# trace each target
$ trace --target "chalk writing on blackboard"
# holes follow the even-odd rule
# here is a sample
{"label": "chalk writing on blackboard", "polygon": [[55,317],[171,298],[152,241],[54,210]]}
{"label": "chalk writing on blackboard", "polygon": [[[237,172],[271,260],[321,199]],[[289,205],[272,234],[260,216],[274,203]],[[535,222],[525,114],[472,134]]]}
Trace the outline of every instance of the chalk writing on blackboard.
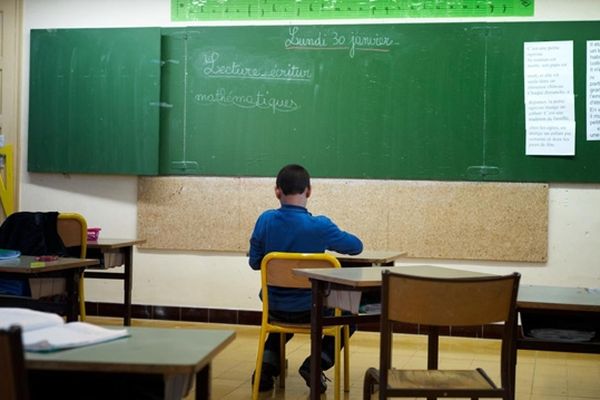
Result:
{"label": "chalk writing on blackboard", "polygon": [[340,33],[334,30],[328,31],[318,31],[316,32],[307,30],[301,31],[300,27],[295,26],[289,28],[287,37],[284,42],[285,48],[291,50],[346,50],[352,59],[358,51],[373,52],[389,52],[391,48],[394,44],[394,40],[388,36],[376,34],[362,34],[352,32],[348,34]]}
{"label": "chalk writing on blackboard", "polygon": [[284,65],[280,65],[276,63],[266,66],[249,65],[244,62],[234,61],[221,61],[221,56],[219,52],[214,51],[204,54],[204,67],[202,70],[205,76],[217,78],[238,78],[247,79],[270,80],[303,81],[310,81],[313,77],[313,73],[311,68],[301,66],[291,63]]}
{"label": "chalk writing on blackboard", "polygon": [[196,93],[195,100],[201,104],[209,105],[214,104],[224,106],[233,106],[248,109],[259,109],[270,110],[274,113],[281,112],[292,112],[301,109],[299,105],[293,98],[280,98],[270,95],[269,91],[263,91],[259,90],[254,93],[236,93],[235,90],[228,90],[224,88],[218,88],[214,93]]}

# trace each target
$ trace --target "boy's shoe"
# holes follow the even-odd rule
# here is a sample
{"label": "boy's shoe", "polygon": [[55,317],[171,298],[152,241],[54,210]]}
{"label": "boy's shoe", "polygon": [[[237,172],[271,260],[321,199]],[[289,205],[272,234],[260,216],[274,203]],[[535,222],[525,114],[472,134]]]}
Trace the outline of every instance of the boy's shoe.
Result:
{"label": "boy's shoe", "polygon": [[[274,380],[275,376],[278,376],[276,369],[273,365],[267,363],[263,363],[262,368],[261,375],[259,383],[259,392],[271,391],[274,387]],[[253,372],[251,381],[254,385],[255,372]]]}
{"label": "boy's shoe", "polygon": [[[299,369],[299,373],[304,380],[307,386],[310,387],[310,364],[306,362],[304,362]],[[327,386],[326,381],[330,380],[325,376],[326,375],[322,372],[321,371],[320,384],[320,393],[322,394],[326,392]]]}

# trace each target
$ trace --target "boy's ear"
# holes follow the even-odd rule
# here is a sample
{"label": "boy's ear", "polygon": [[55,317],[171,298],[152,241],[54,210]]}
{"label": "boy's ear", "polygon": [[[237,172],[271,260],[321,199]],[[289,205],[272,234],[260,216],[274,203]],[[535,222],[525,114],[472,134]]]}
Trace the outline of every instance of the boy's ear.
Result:
{"label": "boy's ear", "polygon": [[275,195],[277,199],[281,199],[282,195],[282,192],[280,188],[279,187],[275,187]]}
{"label": "boy's ear", "polygon": [[311,194],[311,188],[309,185],[306,190],[306,198],[309,198]]}

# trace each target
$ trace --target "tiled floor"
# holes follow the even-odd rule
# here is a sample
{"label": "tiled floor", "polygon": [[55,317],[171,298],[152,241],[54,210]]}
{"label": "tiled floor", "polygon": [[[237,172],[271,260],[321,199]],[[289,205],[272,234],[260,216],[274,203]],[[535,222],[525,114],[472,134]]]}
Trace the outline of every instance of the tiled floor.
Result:
{"label": "tiled floor", "polygon": [[[517,370],[517,400],[583,400],[600,399],[600,355],[576,354],[549,352],[519,351]],[[258,327],[254,326],[208,324],[146,320],[133,320],[134,326],[169,326],[175,328],[225,329],[237,331],[236,339],[213,361],[213,400],[246,400],[251,398],[250,378],[254,367],[257,347]],[[480,339],[442,338],[440,342],[440,368],[483,367],[495,380],[499,381],[497,363],[498,341]],[[350,392],[343,395],[344,400],[357,400],[362,398],[362,381],[365,370],[371,366],[377,366],[379,341],[377,333],[356,332],[351,340],[350,375],[351,383]],[[289,366],[285,391],[276,389],[271,393],[262,393],[260,399],[308,399],[308,388],[296,371],[303,359],[307,356],[309,347],[308,336],[297,336],[288,343],[287,352]],[[420,368],[426,365],[425,336],[402,335],[395,346],[396,367],[411,366]],[[118,319],[88,318],[91,323],[121,323]],[[333,392],[329,389],[322,399],[333,398]],[[190,392],[189,399],[194,397]]]}

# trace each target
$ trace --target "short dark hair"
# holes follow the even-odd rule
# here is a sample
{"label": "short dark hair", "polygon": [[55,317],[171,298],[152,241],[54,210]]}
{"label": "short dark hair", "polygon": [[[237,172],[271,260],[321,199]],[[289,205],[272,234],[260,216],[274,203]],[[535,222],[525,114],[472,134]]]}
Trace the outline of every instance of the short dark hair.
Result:
{"label": "short dark hair", "polygon": [[308,188],[310,188],[310,177],[308,171],[300,165],[296,164],[290,164],[283,167],[279,172],[276,179],[276,187],[280,189],[284,195],[301,194]]}

